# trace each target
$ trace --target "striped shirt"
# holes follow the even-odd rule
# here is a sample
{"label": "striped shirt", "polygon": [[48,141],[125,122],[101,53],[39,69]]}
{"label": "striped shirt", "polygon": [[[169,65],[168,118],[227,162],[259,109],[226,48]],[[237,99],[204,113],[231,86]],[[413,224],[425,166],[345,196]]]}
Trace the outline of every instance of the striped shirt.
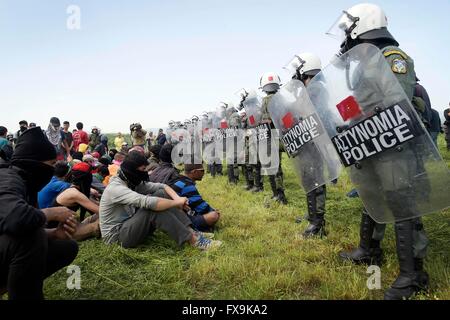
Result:
{"label": "striped shirt", "polygon": [[194,213],[194,215],[201,215],[206,214],[214,210],[207,202],[203,200],[196,187],[194,181],[189,178],[185,176],[180,176],[179,179],[175,180],[171,185],[172,188],[179,196],[188,198],[189,202],[189,206]]}

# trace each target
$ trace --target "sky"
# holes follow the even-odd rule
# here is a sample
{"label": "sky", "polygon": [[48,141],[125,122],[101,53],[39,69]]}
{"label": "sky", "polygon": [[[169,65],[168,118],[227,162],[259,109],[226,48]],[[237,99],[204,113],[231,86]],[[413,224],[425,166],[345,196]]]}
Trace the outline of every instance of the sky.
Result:
{"label": "sky", "polygon": [[[0,124],[12,131],[18,130],[18,122],[24,119],[46,127],[53,116],[70,121],[72,126],[80,120],[87,130],[96,125],[104,132],[127,132],[131,123],[140,122],[144,128],[166,127],[169,120],[182,120],[217,107],[221,101],[237,101],[236,92],[243,87],[258,89],[260,76],[267,71],[277,72],[285,83],[289,75],[282,69],[295,53],[316,52],[325,66],[339,49],[339,42],[325,34],[344,10],[360,2],[343,0],[306,1],[302,0],[239,0],[167,0],[163,1],[143,0],[0,0]],[[386,0],[371,2],[381,6],[388,17],[389,29],[399,42],[402,49],[414,59],[417,76],[430,95],[432,106],[441,113],[450,103],[450,0],[415,1]],[[68,22],[73,22],[74,12],[69,10],[73,4],[80,9],[79,29],[68,28]]]}

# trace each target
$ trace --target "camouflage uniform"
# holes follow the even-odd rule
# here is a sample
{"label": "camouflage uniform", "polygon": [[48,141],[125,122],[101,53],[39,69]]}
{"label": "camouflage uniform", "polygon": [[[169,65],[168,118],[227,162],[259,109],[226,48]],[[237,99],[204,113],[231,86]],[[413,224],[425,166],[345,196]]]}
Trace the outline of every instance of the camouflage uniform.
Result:
{"label": "camouflage uniform", "polygon": [[261,164],[258,157],[256,159],[256,164],[250,162],[254,162],[254,159],[250,159],[250,155],[255,155],[257,151],[257,142],[255,142],[256,138],[257,132],[256,128],[251,127],[248,118],[245,124],[245,126],[247,129],[245,136],[245,175],[247,183],[246,189],[255,192],[260,192],[264,190],[263,180],[261,173]]}
{"label": "camouflage uniform", "polygon": [[[268,175],[273,194],[273,198],[274,198],[281,202],[286,203],[286,199],[284,193],[284,186],[282,166],[282,156],[281,152],[282,150],[280,147],[279,152],[279,165],[276,175]],[[274,94],[269,94],[263,98],[262,107],[262,123],[270,123],[270,129],[275,129],[275,127],[270,116],[268,108],[270,102]],[[269,140],[268,147],[270,151],[271,140]],[[280,146],[282,145],[280,142]]]}

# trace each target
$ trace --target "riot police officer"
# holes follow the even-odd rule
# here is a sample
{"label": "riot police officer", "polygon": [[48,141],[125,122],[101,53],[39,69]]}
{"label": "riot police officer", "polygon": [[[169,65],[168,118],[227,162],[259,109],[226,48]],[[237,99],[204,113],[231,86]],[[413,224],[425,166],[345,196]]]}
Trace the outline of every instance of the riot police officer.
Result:
{"label": "riot police officer", "polygon": [[[345,11],[334,28],[330,29],[329,34],[338,29],[345,37],[341,45],[340,55],[360,44],[367,43],[375,45],[380,49],[405,92],[408,99],[412,101],[416,77],[414,69],[414,62],[404,51],[400,49],[397,41],[387,29],[387,19],[382,9],[376,5],[370,4],[358,4]],[[393,284],[385,293],[385,299],[398,299],[409,298],[415,293],[428,286],[428,275],[423,268],[423,259],[425,258],[428,241],[420,218],[395,222],[396,243],[400,269],[400,274]],[[380,242],[384,236],[385,224],[377,224],[364,210],[362,217],[360,231],[360,243],[358,248],[352,251],[339,253],[342,258],[357,263],[380,263],[382,258],[382,251],[380,247]],[[391,204],[394,211],[399,209]],[[390,192],[398,192],[394,190]]]}
{"label": "riot police officer", "polygon": [[[325,235],[325,223],[326,201],[326,183],[307,193],[306,197],[307,199],[308,217],[309,225],[303,233],[303,237],[306,238],[317,235],[321,236]],[[310,53],[302,53],[294,57],[293,64],[295,64],[295,72],[292,78],[302,81],[306,88],[313,77],[314,77],[321,71],[322,67],[320,59],[317,55]],[[323,178],[324,164],[317,148],[312,147],[308,149],[308,153],[303,153],[302,156],[310,157],[310,162],[315,164],[313,166],[301,173],[303,181],[311,178],[308,176],[310,176]],[[320,97],[311,97],[313,104],[316,102],[315,99]]]}
{"label": "riot police officer", "polygon": [[238,110],[239,110],[240,122],[241,122],[240,126],[243,130],[244,138],[244,163],[240,166],[242,166],[242,173],[245,179],[246,183],[245,190],[249,191],[254,188],[254,180],[253,171],[250,162],[250,149],[249,142],[250,134],[249,136],[251,126],[248,121],[249,121],[246,112],[244,104],[246,100],[249,96],[250,91],[246,89],[242,89],[239,93],[240,99]]}
{"label": "riot police officer", "polygon": [[[266,95],[263,99],[262,106],[262,118],[261,123],[267,126],[268,133],[271,129],[275,129],[268,108],[268,106],[274,94],[276,94],[280,88],[281,83],[281,79],[277,74],[272,72],[268,72],[263,75],[260,79],[260,86],[263,91]],[[287,204],[287,200],[284,192],[283,173],[281,165],[281,152],[279,152],[279,166],[276,175],[269,175],[269,180],[273,194],[272,198],[278,202],[283,204]]]}
{"label": "riot police officer", "polygon": [[229,183],[232,184],[237,185],[239,180],[239,174],[238,155],[237,142],[241,127],[240,117],[232,103],[226,103],[226,110],[225,110],[227,122],[228,127],[226,133],[227,136],[225,145],[226,149],[227,169],[227,174]]}

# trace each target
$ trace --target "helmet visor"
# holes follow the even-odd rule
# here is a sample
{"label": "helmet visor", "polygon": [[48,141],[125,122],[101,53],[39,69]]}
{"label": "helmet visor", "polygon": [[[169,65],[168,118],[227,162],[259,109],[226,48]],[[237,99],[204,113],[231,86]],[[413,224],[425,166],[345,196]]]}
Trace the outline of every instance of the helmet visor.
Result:
{"label": "helmet visor", "polygon": [[295,75],[297,70],[301,67],[304,62],[299,56],[295,55],[283,68],[291,77]]}
{"label": "helmet visor", "polygon": [[328,35],[338,40],[342,43],[355,27],[356,23],[359,19],[360,18],[354,17],[347,12],[348,11],[343,11],[343,12],[336,21],[326,33]]}
{"label": "helmet visor", "polygon": [[244,88],[243,88],[239,90],[234,93],[234,95],[240,98],[241,99],[247,96],[248,95],[248,91]]}

